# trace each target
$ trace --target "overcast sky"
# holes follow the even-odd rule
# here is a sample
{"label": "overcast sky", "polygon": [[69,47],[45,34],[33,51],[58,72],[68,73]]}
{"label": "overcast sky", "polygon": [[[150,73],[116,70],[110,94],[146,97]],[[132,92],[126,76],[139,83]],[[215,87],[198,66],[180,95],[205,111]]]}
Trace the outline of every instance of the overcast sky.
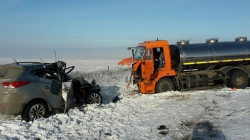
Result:
{"label": "overcast sky", "polygon": [[196,43],[205,42],[206,39],[215,37],[222,41],[232,41],[235,37],[244,36],[249,36],[250,32],[250,0],[0,0],[0,57],[47,57],[53,55],[55,48],[61,56],[85,58],[84,56],[96,58],[119,59],[129,46],[135,46],[140,42],[147,40],[155,40],[156,38],[168,40],[172,44],[179,40],[186,39],[190,39],[192,43]]}

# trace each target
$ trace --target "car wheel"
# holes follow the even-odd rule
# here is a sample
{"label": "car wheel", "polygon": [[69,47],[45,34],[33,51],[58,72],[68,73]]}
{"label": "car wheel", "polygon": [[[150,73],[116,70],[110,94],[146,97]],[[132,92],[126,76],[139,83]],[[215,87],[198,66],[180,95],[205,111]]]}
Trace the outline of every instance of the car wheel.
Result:
{"label": "car wheel", "polygon": [[100,93],[94,93],[90,94],[87,98],[87,104],[102,104],[102,97]]}
{"label": "car wheel", "polygon": [[156,92],[156,93],[160,93],[164,92],[171,91],[175,90],[175,88],[174,84],[172,80],[168,78],[163,78],[159,80],[156,85],[156,90],[155,88]]}
{"label": "car wheel", "polygon": [[30,102],[26,107],[22,115],[22,119],[28,122],[29,121],[33,121],[40,118],[46,117],[48,112],[47,106],[42,102],[40,101],[32,101],[34,102]]}

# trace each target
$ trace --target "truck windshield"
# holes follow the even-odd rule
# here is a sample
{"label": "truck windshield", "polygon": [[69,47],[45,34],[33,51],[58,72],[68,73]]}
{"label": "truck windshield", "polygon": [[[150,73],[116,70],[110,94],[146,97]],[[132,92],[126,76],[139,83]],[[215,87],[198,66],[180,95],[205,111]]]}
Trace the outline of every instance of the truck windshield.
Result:
{"label": "truck windshield", "polygon": [[139,46],[137,47],[136,48],[134,54],[134,59],[139,60],[137,59],[142,59],[144,56],[145,47]]}

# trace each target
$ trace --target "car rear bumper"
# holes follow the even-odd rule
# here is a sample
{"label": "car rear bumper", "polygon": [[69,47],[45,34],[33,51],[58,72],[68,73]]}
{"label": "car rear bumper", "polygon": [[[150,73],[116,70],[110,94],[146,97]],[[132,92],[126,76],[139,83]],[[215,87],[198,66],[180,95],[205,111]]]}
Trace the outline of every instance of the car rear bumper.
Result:
{"label": "car rear bumper", "polygon": [[0,103],[0,113],[10,115],[19,115],[20,113],[20,109],[21,111],[22,104],[16,103]]}
{"label": "car rear bumper", "polygon": [[18,95],[14,93],[10,93],[8,94],[0,94],[0,113],[10,115],[17,115],[21,114],[21,111],[23,107],[25,99],[21,96],[19,96],[23,94],[18,94]]}

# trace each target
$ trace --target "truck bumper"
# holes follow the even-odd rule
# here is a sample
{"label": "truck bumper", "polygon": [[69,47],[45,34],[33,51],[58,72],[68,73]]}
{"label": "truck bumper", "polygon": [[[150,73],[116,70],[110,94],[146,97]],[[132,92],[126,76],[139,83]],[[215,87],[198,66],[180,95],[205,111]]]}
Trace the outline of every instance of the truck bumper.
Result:
{"label": "truck bumper", "polygon": [[139,92],[143,94],[154,94],[155,92],[155,85],[154,87],[155,84],[154,83],[150,83],[142,81],[142,82],[137,83],[139,84]]}

